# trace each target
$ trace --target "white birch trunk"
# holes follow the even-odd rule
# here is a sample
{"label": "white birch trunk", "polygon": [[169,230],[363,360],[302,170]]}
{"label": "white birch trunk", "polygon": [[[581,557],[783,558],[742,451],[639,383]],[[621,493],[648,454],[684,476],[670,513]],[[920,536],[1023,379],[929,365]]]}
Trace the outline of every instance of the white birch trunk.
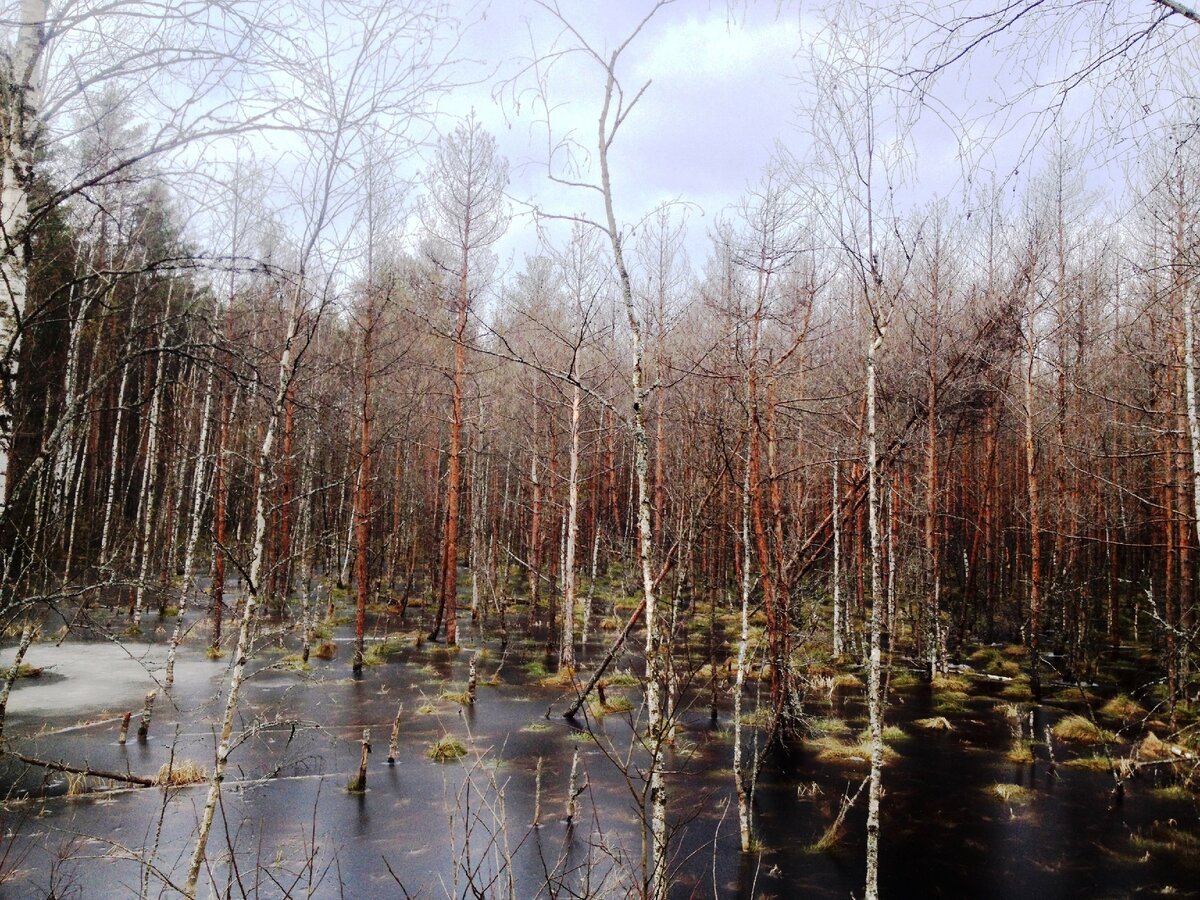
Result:
{"label": "white birch trunk", "polygon": [[743,750],[742,702],[745,682],[745,670],[749,639],[749,612],[752,583],[750,562],[753,551],[750,539],[750,468],[748,459],[743,479],[742,500],[742,517],[740,538],[742,545],[742,565],[740,619],[736,678],[734,689],[734,742],[733,759],[734,777],[738,803],[740,842],[742,853],[750,852],[752,845],[752,811]]}
{"label": "white birch trunk", "polygon": [[589,639],[589,631],[592,613],[595,583],[597,575],[600,538],[600,530],[598,516],[593,539],[588,590],[583,601],[581,632],[581,645],[586,649]]}
{"label": "white birch trunk", "polygon": [[192,580],[195,552],[198,541],[205,495],[207,446],[210,427],[215,376],[215,369],[210,367],[205,393],[197,452],[190,523],[184,558],[183,584],[181,588],[177,619],[170,641],[166,666],[165,685],[169,690],[173,684],[176,654],[182,632]]}
{"label": "white birch trunk", "polygon": [[[118,389],[117,406],[114,428],[114,437],[110,456],[109,475],[102,532],[100,555],[101,565],[106,567],[110,565],[109,548],[113,512],[117,487],[117,479],[121,442],[121,433],[128,387],[130,365],[127,360],[122,368],[122,374]],[[132,343],[132,331],[136,321],[138,293],[135,291],[130,313],[130,335],[125,344],[124,352],[127,357]]]}
{"label": "white birch trunk", "polygon": [[844,629],[842,620],[844,615],[841,604],[840,589],[840,534],[839,463],[836,459],[833,464],[832,491],[833,565],[833,584],[832,588],[833,600],[833,630],[832,651],[835,659],[840,658],[844,652],[843,635]]}
{"label": "white birch trunk", "polygon": [[163,390],[165,352],[171,304],[172,283],[169,289],[159,342],[155,379],[147,443],[145,470],[142,488],[144,500],[140,557],[140,570],[135,596],[133,627],[135,631],[139,629],[142,616],[145,591],[151,556],[150,550],[155,510],[155,497],[154,478],[158,460],[157,452]]}
{"label": "white birch trunk", "polygon": [[28,283],[28,190],[33,180],[40,99],[42,55],[45,40],[46,0],[21,0],[21,17],[11,69],[5,75],[10,84],[9,128],[4,138],[3,160],[0,172],[0,236],[2,255],[0,259],[0,518],[6,513],[13,425],[9,399],[13,396],[18,377],[18,359]]}
{"label": "white birch trunk", "polygon": [[265,556],[271,457],[275,434],[288,388],[294,374],[293,346],[299,329],[301,312],[299,286],[293,300],[287,335],[280,360],[278,385],[270,411],[268,423],[258,455],[259,480],[255,503],[255,533],[245,602],[240,621],[220,739],[212,773],[209,778],[207,795],[196,844],[190,864],[184,891],[186,897],[195,900],[199,874],[205,858],[207,842],[211,829],[232,746],[231,738],[241,689],[251,648],[251,630],[258,601],[259,583]]}
{"label": "white birch trunk", "polygon": [[578,499],[581,390],[576,383],[572,389],[571,405],[568,498],[566,524],[566,535],[563,568],[563,606],[562,645],[560,649],[560,666],[573,670],[576,664],[574,648],[574,625],[576,594],[576,550],[578,539]]}
{"label": "white birch trunk", "polygon": [[1192,462],[1193,500],[1193,513],[1198,536],[1200,536],[1200,416],[1197,409],[1195,346],[1194,302],[1191,286],[1185,284],[1182,292],[1183,300],[1183,314],[1185,330],[1185,379],[1188,423]]}
{"label": "white birch trunk", "polygon": [[882,545],[879,522],[878,469],[876,438],[876,354],[883,341],[883,333],[879,332],[872,340],[868,350],[866,379],[867,411],[868,515],[871,547],[871,601],[868,697],[870,756],[870,773],[868,798],[865,900],[878,900],[878,882],[880,815],[883,756],[883,707],[881,689],[881,631],[884,600],[881,582],[880,556]]}
{"label": "white birch trunk", "polygon": [[[70,323],[67,364],[64,379],[64,390],[62,408],[62,415],[67,418],[66,427],[55,456],[54,479],[57,489],[55,493],[52,514],[69,501],[72,490],[70,470],[77,454],[77,419],[74,415],[83,324],[95,295],[87,291]],[[75,293],[74,285],[68,300],[69,305]]]}

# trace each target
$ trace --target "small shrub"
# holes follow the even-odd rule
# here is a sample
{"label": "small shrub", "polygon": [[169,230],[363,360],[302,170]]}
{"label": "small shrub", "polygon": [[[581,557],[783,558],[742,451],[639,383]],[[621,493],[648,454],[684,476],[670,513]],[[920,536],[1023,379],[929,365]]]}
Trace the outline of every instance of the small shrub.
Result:
{"label": "small shrub", "polygon": [[974,665],[981,668],[987,668],[994,664],[997,664],[1002,659],[1002,655],[999,649],[991,647],[981,647],[967,657],[968,661]]}

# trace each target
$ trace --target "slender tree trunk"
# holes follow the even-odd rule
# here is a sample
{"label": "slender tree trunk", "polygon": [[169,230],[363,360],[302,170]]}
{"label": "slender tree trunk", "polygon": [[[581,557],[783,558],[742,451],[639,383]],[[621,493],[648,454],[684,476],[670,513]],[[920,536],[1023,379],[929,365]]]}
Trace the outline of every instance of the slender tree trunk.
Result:
{"label": "slender tree trunk", "polygon": [[[113,514],[117,490],[120,455],[122,443],[122,429],[131,365],[127,362],[122,365],[122,372],[117,394],[117,403],[109,465],[109,475],[102,531],[100,554],[101,565],[111,570],[111,562],[109,552]],[[123,355],[127,355],[131,347],[133,330],[136,324],[137,302],[139,293],[135,291],[130,313],[130,334],[124,345]]]}
{"label": "slender tree trunk", "polygon": [[355,532],[355,572],[356,592],[355,651],[352,668],[355,675],[361,675],[364,661],[365,618],[370,586],[368,556],[372,500],[371,493],[371,408],[374,312],[370,304],[367,313],[368,322],[364,335],[362,404],[361,408],[360,463],[357,477],[354,510]]}
{"label": "slender tree trunk", "polygon": [[926,485],[924,534],[925,550],[926,614],[926,639],[928,651],[928,668],[931,679],[940,669],[944,651],[941,640],[941,631],[939,551],[937,544],[938,488],[937,441],[937,421],[938,387],[931,363],[927,382]]}
{"label": "slender tree trunk", "polygon": [[211,601],[212,631],[210,647],[214,654],[219,652],[221,638],[224,600],[226,520],[227,474],[225,458],[230,418],[229,401],[226,390],[222,389],[219,403],[220,409],[216,444],[214,451],[213,519],[213,574],[211,586]]}
{"label": "slender tree trunk", "polygon": [[542,487],[539,475],[537,440],[537,427],[536,412],[538,408],[535,400],[535,418],[533,439],[531,443],[531,460],[530,475],[532,502],[529,536],[529,577],[531,614],[536,616],[539,607],[541,572],[541,547]]}
{"label": "slender tree trunk", "polygon": [[831,512],[833,555],[832,591],[833,613],[833,629],[832,650],[835,660],[841,658],[845,652],[844,641],[844,624],[845,612],[842,605],[840,588],[841,584],[841,553],[840,549],[841,517],[839,494],[840,475],[839,470],[839,462],[836,458],[833,463],[832,482],[832,501]]}
{"label": "slender tree trunk", "polygon": [[463,413],[463,398],[466,375],[465,346],[469,304],[468,284],[469,270],[468,247],[463,245],[457,303],[458,309],[454,356],[454,370],[452,412],[448,466],[447,511],[442,595],[445,608],[446,640],[448,646],[457,645],[457,580],[459,513],[462,478],[461,465]]}
{"label": "slender tree trunk", "polygon": [[[740,626],[737,655],[737,666],[733,699],[734,740],[733,761],[734,777],[738,803],[740,846],[743,854],[752,850],[752,813],[750,775],[744,761],[742,708],[745,683],[745,671],[749,641],[749,622],[752,585],[750,561],[753,553],[750,535],[751,503],[751,481],[749,460],[747,460],[742,486],[740,539],[741,553]],[[748,442],[753,426],[752,417],[748,416],[746,433]]]}
{"label": "slender tree trunk", "polygon": [[[1040,680],[1040,646],[1042,571],[1041,549],[1041,517],[1039,483],[1036,462],[1036,446],[1035,442],[1033,369],[1034,365],[1033,338],[1031,333],[1027,337],[1027,359],[1023,362],[1024,402],[1024,449],[1029,515],[1030,566],[1029,575],[1029,626],[1030,674],[1031,688],[1034,698],[1040,702],[1041,689]],[[1032,322],[1025,327],[1032,329]]]}
{"label": "slender tree trunk", "polygon": [[285,609],[291,592],[292,576],[292,564],[291,560],[294,489],[294,467],[293,462],[294,442],[295,387],[291,385],[285,400],[281,451],[282,487],[279,514],[279,551],[275,569],[279,608]]}
{"label": "slender tree trunk", "polygon": [[152,555],[151,550],[156,498],[155,478],[158,461],[158,443],[163,394],[165,390],[164,379],[164,369],[171,302],[172,281],[168,294],[157,354],[154,388],[148,432],[143,490],[144,503],[142,525],[140,572],[137,585],[132,625],[135,631],[140,629],[145,591]]}
{"label": "slender tree trunk", "polygon": [[187,610],[187,602],[192,586],[195,552],[199,537],[205,492],[206,472],[206,453],[211,414],[214,383],[216,378],[214,370],[210,368],[205,394],[195,466],[191,518],[184,558],[183,583],[181,589],[176,623],[170,641],[165,674],[165,685],[169,690],[173,684],[176,653],[181,637]]}
{"label": "slender tree trunk", "polygon": [[232,735],[241,688],[246,674],[246,666],[251,650],[251,635],[257,604],[265,554],[271,457],[276,431],[287,391],[295,375],[296,357],[294,348],[301,318],[300,299],[298,286],[289,320],[287,336],[281,354],[278,385],[257,459],[260,476],[255,499],[255,533],[247,587],[246,601],[243,607],[219,741],[213,770],[208,781],[208,789],[197,839],[185,883],[184,894],[190,900],[195,900],[197,883],[206,854],[206,849],[232,746]]}
{"label": "slender tree trunk", "polygon": [[883,342],[883,333],[879,332],[870,343],[867,356],[866,390],[867,396],[867,419],[868,515],[871,550],[871,598],[868,681],[868,711],[870,743],[870,776],[868,792],[866,881],[864,897],[868,900],[878,900],[878,878],[883,755],[883,700],[881,680],[881,637],[884,600],[881,581],[881,562],[882,544],[879,519],[878,470],[876,435],[876,355]]}
{"label": "slender tree trunk", "polygon": [[566,534],[563,569],[563,584],[562,637],[560,651],[560,667],[572,672],[576,664],[574,646],[574,626],[576,591],[576,551],[578,540],[579,451],[580,435],[581,391],[576,383],[572,388],[571,404],[568,491]]}
{"label": "slender tree trunk", "polygon": [[39,130],[38,116],[41,99],[42,54],[46,43],[47,0],[21,0],[20,24],[12,57],[12,83],[7,89],[6,117],[7,130],[0,188],[0,332],[0,518],[4,517],[7,507],[13,432],[13,412],[12,399],[16,392],[18,361],[29,274],[31,242],[28,231],[29,211],[29,192],[34,183],[35,153]]}
{"label": "slender tree trunk", "polygon": [[649,476],[649,450],[645,420],[644,349],[641,329],[635,305],[631,281],[625,262],[621,236],[614,213],[608,158],[609,139],[605,131],[616,83],[611,65],[608,70],[603,110],[599,120],[599,157],[607,226],[624,307],[633,341],[633,358],[630,375],[633,424],[634,463],[637,497],[638,550],[646,621],[646,700],[649,755],[650,847],[644,890],[650,900],[666,900],[668,893],[668,863],[667,792],[664,775],[664,754],[667,729],[663,707],[663,648],[655,594],[654,557]]}

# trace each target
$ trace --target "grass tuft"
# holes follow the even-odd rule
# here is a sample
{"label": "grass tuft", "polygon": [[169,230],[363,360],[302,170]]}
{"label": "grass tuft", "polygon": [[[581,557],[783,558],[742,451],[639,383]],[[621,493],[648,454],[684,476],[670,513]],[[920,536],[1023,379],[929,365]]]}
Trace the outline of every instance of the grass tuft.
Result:
{"label": "grass tuft", "polygon": [[1140,718],[1146,714],[1146,710],[1138,703],[1127,695],[1119,694],[1105,703],[1100,710],[1100,714],[1110,719],[1126,722]]}
{"label": "grass tuft", "polygon": [[1023,786],[1011,783],[996,783],[987,790],[990,795],[1007,803],[1021,803],[1028,802],[1032,797],[1032,792]]}
{"label": "grass tuft", "polygon": [[1068,715],[1055,724],[1052,729],[1053,736],[1061,741],[1085,744],[1096,744],[1115,741],[1117,736],[1111,732],[1099,728],[1087,718],[1081,715]]}
{"label": "grass tuft", "polygon": [[953,726],[945,716],[937,716],[936,717],[926,718],[916,720],[913,724],[917,727],[925,730],[934,731],[951,731],[955,730]]}
{"label": "grass tuft", "polygon": [[464,744],[456,737],[452,735],[445,735],[432,745],[427,752],[427,756],[435,761],[444,763],[457,760],[466,755],[467,750]]}
{"label": "grass tuft", "polygon": [[[834,737],[825,736],[809,743],[817,750],[816,757],[818,761],[837,764],[860,765],[869,765],[871,757],[871,747],[869,741],[862,741],[858,743],[846,743]],[[884,745],[884,764],[895,759],[897,755],[893,749]]]}
{"label": "grass tuft", "polygon": [[833,677],[832,687],[836,690],[843,689],[858,689],[863,687],[864,683],[859,677],[849,673],[841,673]]}
{"label": "grass tuft", "polygon": [[1112,767],[1110,761],[1106,757],[1099,755],[1089,755],[1087,756],[1082,756],[1068,760],[1063,765],[1067,767],[1099,772],[1109,772]]}
{"label": "grass tuft", "polygon": [[154,779],[156,785],[162,786],[177,787],[202,783],[206,781],[208,777],[206,770],[199,764],[189,759],[175,764],[164,764],[160,769]]}
{"label": "grass tuft", "polygon": [[390,637],[373,644],[364,652],[363,663],[368,666],[377,666],[400,654],[407,646],[403,639]]}
{"label": "grass tuft", "polygon": [[311,665],[303,661],[302,654],[291,654],[281,658],[276,665],[279,668],[286,671],[303,672],[307,672],[311,670]]}
{"label": "grass tuft", "polygon": [[934,690],[939,692],[958,693],[967,693],[970,688],[970,683],[966,678],[955,675],[938,673],[933,678],[931,683]]}
{"label": "grass tuft", "polygon": [[938,694],[934,700],[934,710],[939,713],[963,713],[968,711],[968,704],[970,697],[966,692],[946,691]]}

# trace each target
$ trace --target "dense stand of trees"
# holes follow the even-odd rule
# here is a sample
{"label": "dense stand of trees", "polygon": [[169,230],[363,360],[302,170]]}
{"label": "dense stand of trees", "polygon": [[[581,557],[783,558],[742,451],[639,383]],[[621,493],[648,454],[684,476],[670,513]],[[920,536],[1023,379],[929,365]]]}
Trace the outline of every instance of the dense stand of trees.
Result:
{"label": "dense stand of trees", "polygon": [[[1134,641],[1153,650],[1167,708],[1196,699],[1196,570],[1200,548],[1200,458],[1194,320],[1200,268],[1200,158],[1189,119],[1162,131],[1117,204],[1105,206],[1088,189],[1079,153],[1064,142],[1019,192],[994,190],[901,210],[870,120],[850,117],[880,86],[826,85],[832,122],[815,160],[779,154],[741,203],[712,226],[705,260],[684,257],[684,209],[668,207],[633,231],[618,218],[607,163],[624,116],[616,63],[583,46],[607,83],[597,159],[604,215],[583,217],[503,276],[488,251],[511,224],[504,198],[508,167],[474,116],[439,141],[421,212],[402,241],[396,185],[357,173],[369,196],[348,191],[347,161],[363,159],[380,107],[332,83],[318,105],[300,212],[271,213],[250,178],[231,179],[223,246],[200,251],[154,143],[115,92],[99,94],[97,117],[57,144],[83,175],[64,183],[64,166],[33,166],[40,130],[9,114],[5,179],[6,311],[2,611],[13,622],[42,607],[127,606],[133,629],[177,609],[173,648],[202,619],[217,650],[229,615],[240,621],[239,667],[255,606],[296,621],[307,651],[324,595],[353,584],[357,606],[355,670],[362,669],[365,610],[384,605],[455,644],[466,612],[477,635],[507,639],[518,622],[546,622],[547,655],[569,672],[605,609],[592,599],[597,573],[620,572],[644,605],[651,744],[658,749],[698,664],[688,637],[712,627],[713,611],[744,609],[741,639],[710,645],[702,661],[736,672],[740,704],[751,616],[762,615],[773,727],[783,736],[795,725],[809,675],[825,666],[889,653],[935,675],[977,642],[1024,642],[1034,696],[1048,677],[1093,675],[1115,649]],[[665,884],[665,817],[656,806],[649,884]],[[37,35],[24,31],[13,61],[28,68]],[[227,745],[239,676],[235,670],[222,746]],[[207,598],[191,591],[193,577],[213,575]]]}
{"label": "dense stand of trees", "polygon": [[[371,276],[342,290],[337,311],[297,313],[309,344],[284,395],[282,433],[263,472],[254,452],[266,427],[297,285],[290,274],[263,265],[217,279],[143,262],[184,255],[163,190],[150,176],[94,230],[62,220],[36,237],[30,294],[38,315],[27,327],[16,414],[7,604],[11,610],[41,595],[131,602],[133,610],[174,605],[190,531],[199,517],[199,564],[247,567],[257,484],[269,482],[263,592],[283,606],[307,577],[359,582],[371,602],[442,601],[444,536],[463,520],[469,541],[453,557],[471,568],[475,616],[528,595],[540,616],[579,568],[628,563],[635,539],[628,398],[621,385],[630,345],[607,264],[581,230],[562,251],[531,258],[491,302],[473,299],[477,286],[423,257],[380,253]],[[1064,151],[1019,199],[975,198],[970,216],[941,201],[903,221],[907,272],[877,361],[879,490],[895,572],[888,625],[895,638],[935,668],[970,642],[1021,638],[1063,655],[1067,669],[1093,669],[1104,650],[1133,639],[1160,641],[1164,673],[1179,698],[1192,639],[1196,527],[1194,336],[1196,217],[1189,201],[1198,172],[1189,145],[1165,145],[1128,215],[1102,215]],[[870,593],[863,349],[873,323],[854,273],[811,218],[790,222],[801,250],[769,264],[748,215],[716,228],[708,262],[694,271],[653,231],[630,260],[634,301],[647,324],[647,419],[654,543],[669,564],[664,595],[686,611],[737,593],[743,458],[749,467],[753,568],[768,619],[773,691],[786,698],[789,661],[831,628],[833,522],[842,542],[840,647],[861,649]]]}

